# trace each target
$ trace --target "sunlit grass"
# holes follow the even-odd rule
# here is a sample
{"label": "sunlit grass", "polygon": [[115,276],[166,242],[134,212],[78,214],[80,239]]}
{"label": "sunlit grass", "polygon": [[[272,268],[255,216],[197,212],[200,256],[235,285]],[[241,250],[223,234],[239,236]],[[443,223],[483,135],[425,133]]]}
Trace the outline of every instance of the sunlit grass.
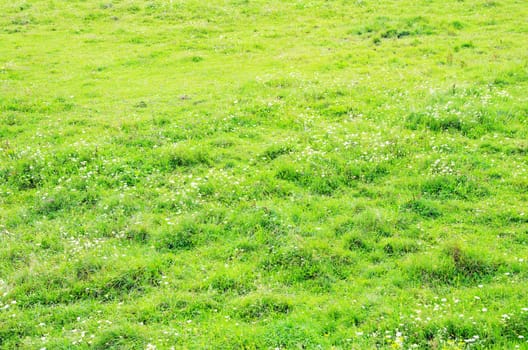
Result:
{"label": "sunlit grass", "polygon": [[0,348],[38,349],[303,348],[503,349],[528,347],[527,259],[528,227],[528,141],[528,78],[527,5],[521,1],[212,1],[37,1],[2,2],[0,24]]}

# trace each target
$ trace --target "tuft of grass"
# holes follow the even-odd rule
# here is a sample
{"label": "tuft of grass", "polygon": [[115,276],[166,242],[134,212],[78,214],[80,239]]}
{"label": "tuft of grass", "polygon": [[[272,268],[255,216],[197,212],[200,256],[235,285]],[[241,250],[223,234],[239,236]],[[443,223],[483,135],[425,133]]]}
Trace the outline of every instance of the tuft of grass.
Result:
{"label": "tuft of grass", "polygon": [[496,272],[499,266],[499,264],[493,261],[493,257],[483,257],[477,252],[471,252],[467,250],[462,250],[462,248],[456,244],[451,246],[447,247],[446,254],[451,258],[457,273],[462,275],[471,279],[477,280]]}
{"label": "tuft of grass", "polygon": [[468,199],[485,197],[489,195],[490,191],[486,186],[464,176],[437,176],[439,177],[434,177],[423,182],[421,189],[423,195],[428,197],[442,199]]}
{"label": "tuft of grass", "polygon": [[286,315],[292,312],[293,308],[292,304],[285,298],[278,298],[272,295],[263,295],[255,294],[253,295],[249,295],[236,303],[237,305],[235,313],[237,317],[246,322],[258,321],[266,318]]}
{"label": "tuft of grass", "polygon": [[265,151],[262,156],[264,158],[269,160],[273,160],[283,155],[291,153],[294,149],[292,146],[288,145],[282,145],[278,144],[280,145],[275,145],[271,146],[267,149]]}
{"label": "tuft of grass", "polygon": [[421,198],[419,199],[414,199],[404,204],[403,208],[412,212],[424,218],[436,219],[442,215],[442,213],[438,206],[435,202]]}
{"label": "tuft of grass", "polygon": [[239,295],[243,295],[247,294],[252,291],[255,287],[251,281],[251,274],[246,274],[243,276],[234,276],[228,273],[218,273],[212,276],[208,284],[209,289],[211,289],[217,292],[222,294],[229,293],[233,293]]}
{"label": "tuft of grass", "polygon": [[419,246],[417,242],[411,239],[393,238],[389,238],[381,241],[380,244],[383,248],[383,251],[389,256],[400,256],[419,251]]}
{"label": "tuft of grass", "polygon": [[497,273],[502,263],[492,256],[481,256],[478,252],[472,251],[467,248],[462,248],[457,244],[446,246],[443,256],[438,259],[432,260],[426,257],[417,258],[413,258],[406,269],[411,279],[420,283],[435,285],[448,285],[452,286],[469,285],[474,285],[488,281]]}
{"label": "tuft of grass", "polygon": [[125,348],[132,349],[144,349],[147,344],[146,338],[136,329],[132,327],[114,327],[106,331],[96,338],[95,342],[93,344],[94,349],[121,349]]}
{"label": "tuft of grass", "polygon": [[377,209],[368,209],[358,214],[354,219],[355,226],[359,228],[363,232],[368,235],[376,237],[384,237],[391,236],[393,232],[394,225],[391,218],[387,212]]}
{"label": "tuft of grass", "polygon": [[370,239],[366,239],[361,235],[356,233],[356,234],[352,233],[352,234],[347,235],[345,239],[345,248],[346,248],[352,251],[370,252],[373,248],[373,243]]}
{"label": "tuft of grass", "polygon": [[159,153],[156,158],[162,168],[170,171],[185,167],[200,165],[204,165],[206,166],[210,164],[211,160],[210,156],[202,150],[193,149],[185,146],[181,146],[179,147],[169,147],[158,151]]}
{"label": "tuft of grass", "polygon": [[191,221],[185,221],[175,227],[168,227],[159,232],[156,241],[156,248],[161,251],[174,251],[190,249],[194,247],[199,242],[201,230],[197,224]]}

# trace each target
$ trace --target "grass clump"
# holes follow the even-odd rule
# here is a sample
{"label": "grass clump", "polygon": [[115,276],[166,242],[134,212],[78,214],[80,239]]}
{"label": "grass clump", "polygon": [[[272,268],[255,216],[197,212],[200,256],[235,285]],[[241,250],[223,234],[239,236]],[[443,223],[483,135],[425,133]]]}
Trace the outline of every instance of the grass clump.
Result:
{"label": "grass clump", "polygon": [[157,249],[161,251],[174,251],[190,249],[197,245],[200,240],[201,229],[197,224],[191,221],[185,221],[175,227],[167,227],[158,234],[155,244]]}
{"label": "grass clump", "polygon": [[406,268],[411,279],[420,283],[434,285],[438,284],[443,285],[457,286],[464,285],[475,285],[491,279],[498,271],[502,264],[495,258],[491,256],[482,256],[478,253],[467,248],[461,248],[457,243],[446,247],[442,256],[435,259],[431,259],[424,256],[418,258],[416,257],[411,260],[410,265]]}
{"label": "grass clump", "polygon": [[198,150],[183,146],[178,147],[172,147],[160,150],[159,153],[160,153],[156,158],[160,164],[161,168],[166,170],[171,171],[182,168],[199,165],[209,165],[211,161],[209,154],[208,154],[202,150]]}
{"label": "grass clump", "polygon": [[415,240],[398,238],[388,238],[390,239],[385,239],[380,242],[380,244],[383,248],[383,251],[389,256],[400,256],[411,253],[417,252],[419,249],[419,244]]}
{"label": "grass clump", "polygon": [[215,274],[208,280],[207,285],[208,289],[212,290],[218,293],[223,294],[230,293],[238,295],[245,295],[255,289],[255,287],[252,281],[254,277],[251,273],[247,272],[240,276],[237,274],[241,271],[237,270],[236,274],[231,272],[226,271],[222,272],[218,272]]}
{"label": "grass clump", "polygon": [[93,344],[94,349],[120,349],[124,348],[133,349],[144,349],[147,343],[146,339],[137,329],[130,327],[122,328],[124,327],[115,327],[111,329],[106,331],[97,338]]}
{"label": "grass clump", "polygon": [[380,237],[387,237],[392,235],[394,227],[393,220],[386,211],[384,211],[377,209],[369,209],[360,213],[354,218],[354,222],[355,226],[359,228],[362,232],[368,235],[379,238]]}
{"label": "grass clump", "polygon": [[404,204],[404,208],[420,216],[421,217],[426,218],[435,219],[441,216],[442,214],[435,202],[421,198],[419,199],[414,199]]}
{"label": "grass clump", "polygon": [[269,160],[273,160],[281,156],[282,155],[288,154],[294,151],[293,147],[289,145],[282,145],[278,144],[280,145],[275,145],[271,146],[267,149],[265,151],[262,156],[264,158]]}
{"label": "grass clump", "polygon": [[236,308],[235,315],[245,322],[260,321],[270,317],[286,315],[292,312],[293,307],[289,301],[285,298],[278,298],[271,295],[265,295],[253,294],[246,297],[238,302]]}
{"label": "grass clump", "polygon": [[372,239],[365,239],[361,234],[353,233],[348,235],[347,235],[345,239],[345,248],[349,250],[354,251],[368,252],[372,251],[374,247],[374,242],[373,244]]}
{"label": "grass clump", "polygon": [[437,176],[424,181],[421,187],[422,193],[424,196],[436,199],[465,199],[480,198],[489,195],[489,191],[486,186],[471,179],[466,176]]}

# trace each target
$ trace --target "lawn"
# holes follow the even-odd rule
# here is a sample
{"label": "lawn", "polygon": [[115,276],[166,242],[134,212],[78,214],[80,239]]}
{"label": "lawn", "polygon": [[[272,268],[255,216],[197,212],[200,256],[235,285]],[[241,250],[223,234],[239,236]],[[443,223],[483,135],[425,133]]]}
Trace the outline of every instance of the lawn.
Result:
{"label": "lawn", "polygon": [[528,349],[528,3],[524,0],[268,0],[69,0],[0,1],[0,313],[0,349],[399,349]]}

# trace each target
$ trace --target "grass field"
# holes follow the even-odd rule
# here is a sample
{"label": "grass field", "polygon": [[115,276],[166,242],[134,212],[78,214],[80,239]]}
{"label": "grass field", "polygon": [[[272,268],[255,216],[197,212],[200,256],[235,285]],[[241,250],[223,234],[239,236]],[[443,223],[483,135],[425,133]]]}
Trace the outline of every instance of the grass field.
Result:
{"label": "grass field", "polygon": [[0,348],[5,349],[372,349],[528,349],[528,3],[524,0],[334,0],[214,0],[97,0],[2,0],[0,22]]}

